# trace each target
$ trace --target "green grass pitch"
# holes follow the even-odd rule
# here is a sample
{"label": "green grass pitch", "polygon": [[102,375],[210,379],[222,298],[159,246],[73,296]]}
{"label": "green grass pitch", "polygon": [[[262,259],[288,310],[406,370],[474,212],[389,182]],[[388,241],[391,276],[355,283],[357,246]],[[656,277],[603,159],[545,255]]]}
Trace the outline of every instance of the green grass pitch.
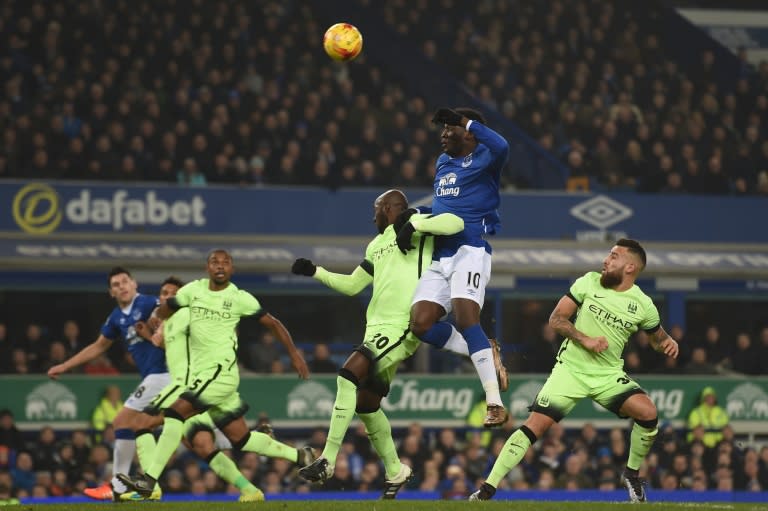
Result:
{"label": "green grass pitch", "polygon": [[479,502],[457,501],[413,501],[403,500],[387,502],[366,500],[368,501],[272,501],[257,503],[212,502],[132,503],[106,504],[56,504],[36,505],[24,504],[7,508],[8,510],[75,511],[125,511],[130,509],[139,508],[149,511],[239,511],[245,510],[270,511],[431,511],[435,510],[464,511],[613,511],[620,510],[667,511],[765,511],[766,507],[760,504],[702,503],[657,503],[635,504],[625,503],[562,502],[502,501]]}

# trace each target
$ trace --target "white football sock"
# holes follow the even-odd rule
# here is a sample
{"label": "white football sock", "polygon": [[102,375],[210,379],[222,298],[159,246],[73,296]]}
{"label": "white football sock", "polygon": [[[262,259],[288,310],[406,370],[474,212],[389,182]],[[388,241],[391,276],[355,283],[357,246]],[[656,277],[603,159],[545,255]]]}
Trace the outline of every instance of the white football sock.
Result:
{"label": "white football sock", "polygon": [[502,405],[502,401],[501,397],[491,348],[487,348],[474,353],[470,357],[475,367],[486,394],[486,403],[489,405]]}
{"label": "white football sock", "polygon": [[[113,476],[119,473],[129,475],[132,463],[136,450],[135,439],[116,439],[113,451]],[[115,492],[122,493],[127,491],[127,487],[115,477],[111,480]]]}

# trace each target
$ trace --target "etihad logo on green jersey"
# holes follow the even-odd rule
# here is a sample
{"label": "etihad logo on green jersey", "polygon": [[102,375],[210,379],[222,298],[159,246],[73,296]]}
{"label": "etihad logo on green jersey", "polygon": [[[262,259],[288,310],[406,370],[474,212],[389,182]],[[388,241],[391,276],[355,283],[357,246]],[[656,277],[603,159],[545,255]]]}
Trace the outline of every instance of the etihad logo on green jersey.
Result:
{"label": "etihad logo on green jersey", "polygon": [[390,255],[394,252],[397,247],[396,241],[392,241],[392,242],[384,246],[373,251],[371,255],[372,262],[376,263],[375,262],[380,260],[384,257]]}
{"label": "etihad logo on green jersey", "polygon": [[233,315],[229,312],[225,311],[220,311],[209,309],[205,307],[197,306],[190,306],[190,312],[193,320],[210,320],[217,321],[231,319]]}
{"label": "etihad logo on green jersey", "polygon": [[620,327],[631,330],[634,326],[632,322],[618,316],[594,304],[589,304],[588,308],[595,316],[597,320],[603,323],[616,328]]}

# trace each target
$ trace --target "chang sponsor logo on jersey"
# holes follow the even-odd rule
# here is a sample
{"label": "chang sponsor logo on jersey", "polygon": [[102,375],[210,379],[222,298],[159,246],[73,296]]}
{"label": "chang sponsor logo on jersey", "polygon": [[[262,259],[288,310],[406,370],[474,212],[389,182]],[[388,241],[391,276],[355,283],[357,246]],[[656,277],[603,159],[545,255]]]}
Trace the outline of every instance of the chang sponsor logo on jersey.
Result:
{"label": "chang sponsor logo on jersey", "polygon": [[40,182],[22,186],[15,195],[12,205],[12,213],[15,222],[23,231],[34,234],[45,234],[55,231],[64,220],[74,225],[107,226],[113,231],[121,231],[127,228],[141,228],[170,225],[178,227],[202,227],[208,223],[205,216],[206,202],[201,196],[196,195],[187,200],[167,200],[161,197],[156,190],[136,191],[121,188],[110,190],[111,196],[99,189],[82,188],[77,195],[64,200],[59,192],[52,186]]}
{"label": "chang sponsor logo on jersey", "polygon": [[26,397],[25,416],[27,420],[41,420],[45,419],[60,420],[75,419],[77,415],[77,397],[69,388],[58,382],[50,381],[39,385],[32,390]]}
{"label": "chang sponsor logo on jersey", "polygon": [[441,177],[438,181],[438,185],[435,190],[435,195],[439,197],[450,196],[457,197],[460,193],[460,186],[457,186],[457,174],[451,172]]}

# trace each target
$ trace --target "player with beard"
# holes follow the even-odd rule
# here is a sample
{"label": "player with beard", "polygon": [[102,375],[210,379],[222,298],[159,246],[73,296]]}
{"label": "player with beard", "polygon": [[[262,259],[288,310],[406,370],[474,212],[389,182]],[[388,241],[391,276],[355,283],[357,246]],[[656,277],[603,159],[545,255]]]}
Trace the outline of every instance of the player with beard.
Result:
{"label": "player with beard", "polygon": [[[490,500],[502,478],[521,461],[529,447],[555,423],[564,418],[582,398],[589,398],[620,417],[634,419],[628,461],[622,477],[632,502],[646,501],[644,485],[638,473],[641,463],[651,448],[658,431],[657,409],[645,391],[624,372],[622,352],[630,336],[641,329],[647,334],[654,349],[676,359],[678,355],[678,343],[661,328],[658,311],[652,300],[634,283],[646,264],[646,253],[636,240],[619,239],[604,261],[602,273],[590,272],[575,281],[566,295],[561,298],[550,316],[549,323],[564,339],[553,370],[531,406],[531,413],[525,423],[508,438],[485,483],[470,496],[470,500]],[[578,313],[575,323],[569,319]]]}

